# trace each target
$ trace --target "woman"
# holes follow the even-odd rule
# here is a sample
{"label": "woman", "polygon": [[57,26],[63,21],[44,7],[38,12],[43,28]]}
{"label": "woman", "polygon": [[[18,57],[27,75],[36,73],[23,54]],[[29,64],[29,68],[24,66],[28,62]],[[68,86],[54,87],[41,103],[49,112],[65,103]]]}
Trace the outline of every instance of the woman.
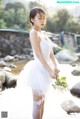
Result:
{"label": "woman", "polygon": [[31,87],[33,95],[33,119],[42,119],[44,107],[44,100],[45,96],[50,84],[51,84],[53,78],[55,80],[58,75],[59,71],[57,67],[57,66],[52,49],[53,48],[53,44],[51,40],[47,37],[46,32],[44,32],[41,30],[46,24],[46,14],[43,9],[39,8],[35,7],[37,8],[33,8],[30,12],[30,14],[29,16],[32,27],[31,31],[30,32],[30,40],[32,47],[34,56],[34,60],[28,62],[25,66],[23,70],[20,74],[20,79],[22,76],[22,80],[24,80],[26,81],[25,84],[27,87],[27,84]]}

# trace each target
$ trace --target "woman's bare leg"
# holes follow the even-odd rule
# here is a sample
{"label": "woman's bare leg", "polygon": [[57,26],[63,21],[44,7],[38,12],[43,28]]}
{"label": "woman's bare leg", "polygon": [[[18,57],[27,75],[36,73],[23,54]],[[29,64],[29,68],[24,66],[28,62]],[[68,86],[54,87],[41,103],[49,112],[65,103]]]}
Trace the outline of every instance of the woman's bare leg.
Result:
{"label": "woman's bare leg", "polygon": [[44,111],[44,99],[43,102],[41,104],[41,119],[42,119]]}
{"label": "woman's bare leg", "polygon": [[34,94],[33,95],[33,119],[42,119],[42,96],[38,96]]}
{"label": "woman's bare leg", "polygon": [[33,119],[41,119],[40,116],[41,112],[40,105],[37,105],[34,101],[33,103]]}

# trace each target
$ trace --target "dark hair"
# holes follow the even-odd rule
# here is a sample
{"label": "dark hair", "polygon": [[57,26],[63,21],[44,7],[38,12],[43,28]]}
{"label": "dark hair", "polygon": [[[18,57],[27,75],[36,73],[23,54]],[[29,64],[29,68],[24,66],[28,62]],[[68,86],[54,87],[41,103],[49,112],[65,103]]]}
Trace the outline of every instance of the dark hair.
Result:
{"label": "dark hair", "polygon": [[38,12],[40,14],[41,13],[45,14],[45,12],[42,8],[36,7],[34,8],[30,11],[29,17],[30,21],[32,24],[33,26],[33,21],[32,23],[31,18],[33,18],[33,20]]}

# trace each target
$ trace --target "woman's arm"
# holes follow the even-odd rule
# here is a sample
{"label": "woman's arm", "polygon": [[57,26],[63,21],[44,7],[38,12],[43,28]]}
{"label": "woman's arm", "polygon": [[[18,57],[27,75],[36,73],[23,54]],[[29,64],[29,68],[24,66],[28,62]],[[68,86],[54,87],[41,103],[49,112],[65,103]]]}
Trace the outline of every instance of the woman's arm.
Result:
{"label": "woman's arm", "polygon": [[52,70],[45,60],[41,51],[40,44],[40,40],[38,35],[36,31],[32,31],[30,34],[30,38],[31,44],[34,50],[37,57],[45,68],[46,68],[52,78],[55,78],[54,75],[55,72]]}
{"label": "woman's arm", "polygon": [[60,72],[57,66],[57,65],[54,55],[53,51],[51,51],[50,56],[51,59],[54,66],[55,72],[57,76],[59,72]]}
{"label": "woman's arm", "polygon": [[54,55],[53,51],[51,51],[50,56],[51,59],[53,64],[54,64],[55,67],[57,67],[57,66]]}

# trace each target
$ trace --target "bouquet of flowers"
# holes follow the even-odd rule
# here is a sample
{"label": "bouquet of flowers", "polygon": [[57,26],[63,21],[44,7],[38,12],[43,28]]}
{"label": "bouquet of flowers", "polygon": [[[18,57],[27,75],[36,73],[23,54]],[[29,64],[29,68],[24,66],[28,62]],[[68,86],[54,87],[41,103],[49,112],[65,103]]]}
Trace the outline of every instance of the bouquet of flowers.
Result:
{"label": "bouquet of flowers", "polygon": [[68,85],[66,81],[66,77],[63,76],[61,77],[58,76],[54,84],[51,85],[55,88],[53,89],[56,89],[63,90],[68,88]]}

